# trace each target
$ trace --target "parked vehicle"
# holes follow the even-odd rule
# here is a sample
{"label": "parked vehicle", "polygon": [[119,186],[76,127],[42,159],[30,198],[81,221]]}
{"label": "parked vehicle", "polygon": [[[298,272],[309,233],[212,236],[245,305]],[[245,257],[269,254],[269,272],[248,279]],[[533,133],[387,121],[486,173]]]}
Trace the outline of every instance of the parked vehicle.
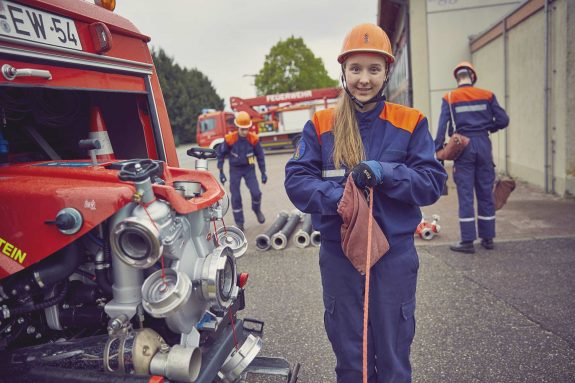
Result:
{"label": "parked vehicle", "polygon": [[[254,123],[252,131],[257,134],[264,149],[282,148],[295,146],[301,137],[301,133],[306,122],[312,117],[316,110],[324,109],[333,105],[341,90],[340,88],[323,88],[309,90],[269,95],[246,99],[235,97],[230,97],[230,105],[234,112],[246,111]],[[211,110],[201,114],[198,118],[196,137],[199,146],[215,148],[223,142],[225,135],[236,129],[233,123],[234,113],[225,111]]]}
{"label": "parked vehicle", "polygon": [[[144,36],[127,20],[104,8],[81,0],[0,1],[0,355],[0,381],[149,382],[177,381],[194,382],[240,382],[253,365],[262,346],[263,322],[237,316],[244,307],[244,290],[249,275],[239,271],[235,260],[246,252],[247,244],[244,234],[237,228],[222,225],[229,203],[223,188],[207,170],[207,159],[216,156],[214,150],[193,148],[187,153],[196,158],[195,169],[179,168],[173,136],[154,65]],[[298,376],[283,359],[273,363],[294,383]]]}

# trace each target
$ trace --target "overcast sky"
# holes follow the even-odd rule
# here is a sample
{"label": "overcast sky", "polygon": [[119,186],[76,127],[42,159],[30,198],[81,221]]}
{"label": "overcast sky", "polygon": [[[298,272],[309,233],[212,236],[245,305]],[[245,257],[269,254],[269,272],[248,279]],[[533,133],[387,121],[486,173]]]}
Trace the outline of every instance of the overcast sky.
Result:
{"label": "overcast sky", "polygon": [[255,97],[254,77],[250,76],[259,72],[269,51],[273,45],[292,36],[301,37],[314,54],[322,59],[331,78],[339,78],[340,69],[336,59],[346,33],[355,25],[365,22],[377,22],[377,0],[164,0],[160,1],[144,0],[119,0],[114,12],[129,19],[142,33],[151,37],[150,46],[160,47],[181,66],[188,68],[196,68],[209,78],[228,109],[230,95],[246,98]]}

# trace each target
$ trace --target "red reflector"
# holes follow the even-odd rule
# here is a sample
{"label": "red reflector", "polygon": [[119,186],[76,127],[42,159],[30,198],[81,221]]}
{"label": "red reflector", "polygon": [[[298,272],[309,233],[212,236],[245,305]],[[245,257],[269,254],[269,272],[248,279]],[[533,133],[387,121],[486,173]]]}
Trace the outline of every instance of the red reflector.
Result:
{"label": "red reflector", "polygon": [[100,22],[96,22],[89,25],[89,29],[96,53],[103,53],[107,52],[112,49],[112,37],[111,33],[108,28],[104,23]]}
{"label": "red reflector", "polygon": [[148,382],[149,383],[164,383],[164,381],[165,381],[163,376],[151,376]]}
{"label": "red reflector", "polygon": [[238,285],[240,288],[244,288],[244,287],[247,283],[249,276],[249,274],[247,273],[240,273],[238,280]]}

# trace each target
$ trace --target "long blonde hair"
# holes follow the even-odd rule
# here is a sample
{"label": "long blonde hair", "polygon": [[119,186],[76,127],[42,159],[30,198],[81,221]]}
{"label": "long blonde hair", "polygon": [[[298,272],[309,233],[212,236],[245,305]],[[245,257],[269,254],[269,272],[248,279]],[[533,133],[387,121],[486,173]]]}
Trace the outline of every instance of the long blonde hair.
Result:
{"label": "long blonde hair", "polygon": [[355,107],[351,99],[344,90],[342,90],[335,108],[334,123],[332,128],[334,139],[333,160],[336,168],[340,168],[344,166],[351,169],[365,159],[364,147],[361,138],[355,112]]}

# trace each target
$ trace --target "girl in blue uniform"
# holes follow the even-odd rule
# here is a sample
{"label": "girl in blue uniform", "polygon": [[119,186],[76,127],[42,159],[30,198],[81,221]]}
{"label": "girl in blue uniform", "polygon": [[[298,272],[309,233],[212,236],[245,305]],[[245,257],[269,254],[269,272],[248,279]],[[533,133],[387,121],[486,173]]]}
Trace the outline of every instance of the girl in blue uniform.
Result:
{"label": "girl in blue uniform", "polygon": [[432,204],[439,198],[446,176],[444,169],[434,157],[434,145],[428,129],[427,119],[417,110],[386,102],[383,93],[387,82],[390,64],[394,61],[388,36],[380,27],[372,24],[362,24],[355,27],[346,37],[338,60],[342,67],[342,84],[344,89],[335,108],[320,111],[305,125],[301,140],[291,160],[287,163],[285,185],[289,198],[301,211],[312,214],[314,227],[321,232],[320,266],[323,290],[325,328],[337,359],[336,371],[338,383],[357,383],[362,381],[363,298],[365,279],[352,265],[343,252],[340,231],[342,220],[337,211],[347,177],[350,172],[356,185],[361,188],[373,187],[373,217],[388,239],[391,249],[371,268],[368,343],[368,382],[411,382],[410,347],[415,331],[415,294],[419,262],[414,243],[414,233],[421,220],[420,206]]}

